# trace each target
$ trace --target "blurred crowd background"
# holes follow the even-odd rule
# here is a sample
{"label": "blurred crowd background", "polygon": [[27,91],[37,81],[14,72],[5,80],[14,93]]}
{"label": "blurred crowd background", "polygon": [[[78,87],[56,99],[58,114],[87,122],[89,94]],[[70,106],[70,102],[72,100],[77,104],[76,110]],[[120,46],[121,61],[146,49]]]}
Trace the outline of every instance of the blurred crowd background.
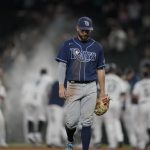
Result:
{"label": "blurred crowd background", "polygon": [[[56,53],[58,46],[65,38],[74,34],[74,27],[76,19],[80,16],[86,15],[92,18],[94,23],[94,30],[93,34],[96,39],[102,43],[105,49],[107,61],[116,61],[120,66],[124,68],[130,65],[134,67],[137,71],[139,69],[138,67],[142,59],[149,58],[149,28],[150,24],[149,9],[149,1],[147,0],[142,1],[136,0],[111,1],[109,0],[92,0],[94,1],[86,0],[76,0],[71,2],[68,0],[63,1],[55,0],[50,1],[48,0],[8,0],[0,2],[1,12],[0,16],[1,20],[0,31],[0,35],[1,62],[5,69],[8,69],[13,63],[15,58],[21,50],[27,55],[32,52],[33,47],[47,31],[50,26],[57,20],[61,18],[60,22],[62,22],[62,33],[58,33],[59,36],[56,36],[57,33],[51,33],[55,37],[54,41],[48,40],[54,47]],[[52,31],[56,32],[60,30],[60,26],[59,22],[56,22],[55,27],[58,30]],[[21,48],[16,49],[17,45],[19,47],[21,44]]]}
{"label": "blurred crowd background", "polygon": [[[132,68],[137,76],[140,76],[140,70],[145,64],[150,64],[150,1],[148,0],[92,0],[76,0],[72,1],[68,0],[7,0],[3,1],[0,1],[0,72],[1,80],[6,88],[7,94],[6,107],[4,114],[6,120],[7,136],[7,141],[12,142],[23,142],[22,120],[22,108],[20,107],[22,98],[20,92],[20,90],[24,83],[38,76],[40,69],[43,67],[47,69],[53,81],[57,80],[57,65],[55,61],[55,57],[61,44],[67,39],[75,35],[75,28],[77,19],[82,16],[88,16],[93,20],[94,30],[92,36],[103,45],[105,52],[106,63],[116,63],[119,69],[120,73],[127,73],[128,70]],[[16,126],[21,131],[16,133]]]}

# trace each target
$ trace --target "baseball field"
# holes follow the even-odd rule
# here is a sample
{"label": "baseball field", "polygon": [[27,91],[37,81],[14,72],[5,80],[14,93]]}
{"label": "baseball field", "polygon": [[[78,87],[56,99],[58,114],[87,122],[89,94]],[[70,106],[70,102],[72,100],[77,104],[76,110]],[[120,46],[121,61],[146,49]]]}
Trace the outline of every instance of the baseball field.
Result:
{"label": "baseball field", "polygon": [[[42,146],[43,147],[37,147],[23,146],[10,146],[6,148],[1,148],[0,146],[0,150],[65,150],[65,148],[50,148]],[[90,150],[106,150],[109,148],[107,146],[103,146],[103,147],[98,149],[90,148]],[[116,149],[119,150],[130,150],[130,147],[126,146],[125,146],[121,148]],[[81,148],[74,148],[74,150],[81,150]]]}

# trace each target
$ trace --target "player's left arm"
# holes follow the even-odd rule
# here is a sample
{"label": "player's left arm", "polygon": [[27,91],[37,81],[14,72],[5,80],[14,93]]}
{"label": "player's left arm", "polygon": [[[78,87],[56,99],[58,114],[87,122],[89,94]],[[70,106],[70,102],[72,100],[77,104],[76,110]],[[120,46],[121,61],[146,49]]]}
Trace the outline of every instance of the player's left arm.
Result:
{"label": "player's left arm", "polygon": [[101,44],[98,44],[97,51],[98,51],[98,55],[97,59],[98,57],[97,62],[97,71],[98,83],[100,88],[100,92],[99,95],[100,93],[99,97],[101,97],[101,98],[105,96],[106,95],[105,90],[105,63],[104,52],[103,48]]}
{"label": "player's left arm", "polygon": [[97,72],[98,82],[100,89],[100,93],[99,97],[104,97],[106,95],[105,90],[105,70],[103,67],[102,69],[98,69]]}
{"label": "player's left arm", "polygon": [[105,94],[105,69],[103,68],[99,69],[97,71],[98,80],[98,83],[100,87],[100,95],[98,100],[97,100],[94,112],[96,115],[100,116],[107,112],[107,111],[109,108],[109,104],[110,98],[109,96]]}

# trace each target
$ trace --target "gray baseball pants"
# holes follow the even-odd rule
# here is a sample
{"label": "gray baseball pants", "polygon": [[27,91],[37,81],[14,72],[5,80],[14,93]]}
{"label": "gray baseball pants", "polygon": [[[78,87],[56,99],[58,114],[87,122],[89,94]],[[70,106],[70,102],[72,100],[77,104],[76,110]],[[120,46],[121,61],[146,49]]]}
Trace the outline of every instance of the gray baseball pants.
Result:
{"label": "gray baseball pants", "polygon": [[66,126],[70,129],[77,127],[80,124],[82,127],[91,126],[93,122],[93,113],[95,108],[97,96],[97,89],[96,82],[86,83],[87,84],[76,83],[72,83],[68,82],[67,85],[67,92],[70,93],[70,96],[67,97],[65,104],[65,122]]}

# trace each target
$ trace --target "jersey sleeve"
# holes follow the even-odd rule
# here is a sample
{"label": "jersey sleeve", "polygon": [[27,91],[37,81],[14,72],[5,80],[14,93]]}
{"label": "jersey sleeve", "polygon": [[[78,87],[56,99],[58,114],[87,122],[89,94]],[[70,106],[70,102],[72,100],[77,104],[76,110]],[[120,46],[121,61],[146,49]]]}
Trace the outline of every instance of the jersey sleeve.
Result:
{"label": "jersey sleeve", "polygon": [[99,53],[97,63],[97,69],[103,69],[105,67],[105,63],[104,52],[103,48],[100,44],[99,46]]}
{"label": "jersey sleeve", "polygon": [[59,62],[67,63],[67,48],[68,50],[67,46],[66,41],[60,49],[58,54],[56,58],[56,61]]}

